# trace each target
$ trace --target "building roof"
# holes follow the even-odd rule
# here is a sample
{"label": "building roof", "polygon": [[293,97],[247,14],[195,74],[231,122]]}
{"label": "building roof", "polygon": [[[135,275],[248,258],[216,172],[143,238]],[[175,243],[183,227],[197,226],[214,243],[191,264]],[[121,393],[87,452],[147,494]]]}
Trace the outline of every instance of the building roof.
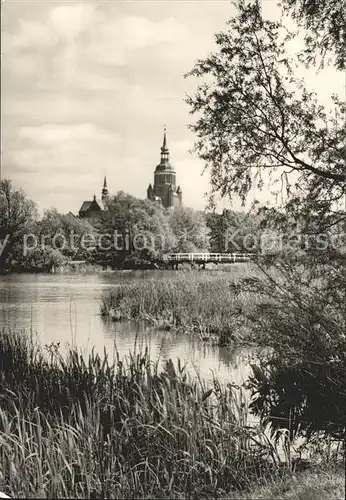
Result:
{"label": "building roof", "polygon": [[81,208],[80,207],[80,212],[84,212],[88,210],[90,207],[92,203],[92,201],[84,201]]}
{"label": "building roof", "polygon": [[104,210],[104,208],[103,203],[95,198],[93,199],[95,200],[88,201],[84,201],[79,211],[80,212],[87,212],[92,206],[96,204],[100,209],[100,210]]}

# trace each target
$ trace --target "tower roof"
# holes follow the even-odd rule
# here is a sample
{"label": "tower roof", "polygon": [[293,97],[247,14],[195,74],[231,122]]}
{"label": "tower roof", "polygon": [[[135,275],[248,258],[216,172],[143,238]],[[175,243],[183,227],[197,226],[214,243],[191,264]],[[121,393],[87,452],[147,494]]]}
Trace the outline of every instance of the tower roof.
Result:
{"label": "tower roof", "polygon": [[161,148],[161,152],[164,153],[169,153],[169,151],[167,145],[166,128],[167,127],[164,127],[164,131],[163,144]]}
{"label": "tower roof", "polygon": [[163,143],[161,147],[161,160],[159,164],[156,168],[156,172],[158,170],[164,171],[162,170],[174,171],[174,167],[170,164],[169,159],[169,150],[167,144],[167,134],[166,127],[164,127],[164,130]]}
{"label": "tower roof", "polygon": [[102,200],[105,200],[108,196],[109,193],[108,190],[106,176],[105,174],[104,179],[104,180],[102,192]]}

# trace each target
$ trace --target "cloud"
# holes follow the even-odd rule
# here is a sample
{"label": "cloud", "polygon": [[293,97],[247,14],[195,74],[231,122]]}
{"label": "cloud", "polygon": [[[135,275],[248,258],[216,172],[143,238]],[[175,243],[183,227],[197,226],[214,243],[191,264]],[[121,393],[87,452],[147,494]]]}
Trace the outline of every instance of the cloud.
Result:
{"label": "cloud", "polygon": [[156,22],[150,20],[142,17],[129,16],[102,23],[97,29],[95,35],[86,48],[87,53],[95,60],[103,64],[117,65],[128,64],[128,58],[132,56],[134,51],[148,47],[171,42],[177,42],[186,36],[186,31],[183,25],[171,18],[166,18]]}
{"label": "cloud", "polygon": [[181,157],[185,158],[190,155],[189,154],[190,150],[192,150],[194,143],[194,138],[191,133],[188,134],[192,137],[191,138],[190,140],[186,139],[178,141],[173,141],[167,145],[174,152],[174,156],[179,158]]}
{"label": "cloud", "polygon": [[23,139],[28,139],[36,143],[46,146],[59,144],[74,143],[79,141],[94,142],[113,142],[115,139],[114,135],[105,130],[99,129],[94,125],[89,123],[81,123],[83,124],[59,125],[53,124],[34,126],[29,126],[21,127],[19,131],[19,137]]}
{"label": "cloud", "polygon": [[[23,95],[29,92],[55,91],[67,89],[110,90],[120,87],[122,92],[132,84],[129,80],[134,81],[134,85],[138,85],[138,80],[143,80],[143,65],[147,59],[145,82],[148,84],[155,78],[155,74],[161,74],[161,80],[168,68],[164,67],[163,54],[165,49],[186,39],[186,47],[190,46],[187,39],[190,36],[184,24],[171,17],[166,17],[156,20],[151,20],[143,16],[125,15],[117,15],[116,9],[110,8],[113,15],[109,15],[109,8],[102,9],[93,4],[58,5],[48,9],[43,23],[21,18],[15,30],[5,31],[2,36],[3,48],[3,63],[4,85],[13,85],[22,91]],[[111,73],[107,68],[119,68],[118,73]]]}
{"label": "cloud", "polygon": [[213,33],[226,28],[224,22],[235,10],[228,2],[206,2],[202,5],[195,2],[79,2],[5,2],[2,11],[8,12],[2,21],[2,120],[3,124],[2,139],[4,174],[10,173],[16,183],[25,187],[29,196],[46,206],[55,205],[62,210],[76,210],[83,198],[90,199],[94,191],[99,192],[105,171],[112,193],[122,189],[143,198],[149,182],[153,182],[153,171],[159,160],[163,123],[167,124],[172,163],[177,169],[177,181],[182,187],[185,204],[202,208],[205,202],[202,195],[208,188],[208,175],[200,177],[204,163],[188,153],[196,137],[185,127],[192,119],[183,97],[195,91],[196,79],[183,79],[196,60],[217,49],[213,40]]}
{"label": "cloud", "polygon": [[[182,76],[186,69],[186,63],[194,52],[206,44],[205,40],[212,39],[212,32],[206,37],[203,22],[200,28],[201,37],[193,28],[194,16],[181,13],[181,6],[165,3],[161,10],[155,3],[135,4],[124,2],[59,4],[39,1],[26,9],[22,6],[3,6],[12,11],[12,24],[7,21],[3,34],[3,116],[7,132],[3,142],[3,152],[5,176],[9,172],[15,183],[25,186],[29,196],[45,206],[55,205],[61,210],[78,210],[81,202],[101,190],[103,176],[106,171],[110,190],[114,193],[122,189],[143,198],[149,182],[153,182],[153,171],[159,160],[162,126],[165,121],[169,127],[170,139],[184,140],[185,126],[184,82]],[[172,161],[178,168],[178,181],[191,199],[186,198],[187,204],[193,204],[199,194],[188,170],[199,176],[198,167],[180,163],[184,158],[184,146],[174,151],[172,142]],[[181,164],[186,171],[179,180]],[[194,8],[189,4],[185,9],[188,13]],[[191,187],[185,187],[187,177]]]}
{"label": "cloud", "polygon": [[85,31],[92,28],[97,20],[98,15],[96,10],[96,6],[92,4],[79,3],[72,5],[60,5],[52,9],[50,13],[48,27],[50,27],[63,39],[72,40]]}
{"label": "cloud", "polygon": [[50,47],[56,45],[58,41],[55,30],[50,30],[48,26],[39,23],[26,20],[20,20],[19,29],[18,34],[7,36],[7,47],[12,44],[13,49],[28,52],[34,48],[41,47]]}
{"label": "cloud", "polygon": [[66,125],[52,124],[34,126],[24,126],[19,128],[17,134],[17,140],[11,140],[11,146],[8,150],[5,146],[3,153],[3,162],[5,166],[5,171],[17,176],[21,173],[28,173],[36,172],[36,179],[44,179],[44,185],[54,183],[54,180],[63,176],[67,179],[66,188],[70,190],[71,178],[83,178],[85,182],[100,181],[100,172],[113,168],[118,148],[122,141],[119,135],[97,127],[88,123]]}
{"label": "cloud", "polygon": [[[181,38],[185,33],[185,27],[172,18],[165,18],[159,21],[152,21],[144,17],[126,16],[107,23],[100,27],[100,31],[103,31],[104,39],[113,42],[120,42],[130,49],[134,49],[161,43],[175,41]],[[118,48],[115,45],[114,49]]]}
{"label": "cloud", "polygon": [[27,52],[33,49],[38,49],[43,50],[48,47],[56,46],[60,41],[69,42],[74,41],[75,39],[90,28],[97,15],[95,5],[89,4],[76,4],[72,5],[59,5],[52,8],[49,12],[44,23],[34,21],[25,19],[19,19],[19,28],[16,33],[10,34],[6,33],[7,40],[15,49]]}
{"label": "cloud", "polygon": [[99,64],[121,65],[128,63],[128,58],[132,52],[142,48],[182,40],[188,33],[184,25],[169,17],[156,21],[138,16],[129,16],[117,17],[109,19],[106,12],[101,13],[93,4],[77,4],[73,5],[59,5],[50,9],[44,24],[24,19],[19,20],[19,28],[16,33],[3,33],[4,54],[33,54],[33,49],[41,53],[55,47],[56,51],[55,57],[59,58],[59,54],[64,58],[69,57],[69,52],[73,50],[76,61],[80,55],[82,62],[88,59]]}

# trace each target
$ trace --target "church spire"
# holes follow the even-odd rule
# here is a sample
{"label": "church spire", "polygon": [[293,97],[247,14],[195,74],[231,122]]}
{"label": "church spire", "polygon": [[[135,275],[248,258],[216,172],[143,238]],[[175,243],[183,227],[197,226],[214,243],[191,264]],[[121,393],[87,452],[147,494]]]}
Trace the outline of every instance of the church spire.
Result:
{"label": "church spire", "polygon": [[164,150],[167,149],[167,145],[166,130],[166,126],[164,126],[164,132],[163,145],[162,147]]}
{"label": "church spire", "polygon": [[154,175],[154,182],[153,186],[149,185],[147,192],[147,199],[154,201],[160,201],[163,207],[168,208],[176,207],[182,205],[182,192],[180,188],[177,192],[176,185],[176,173],[174,167],[170,164],[169,155],[169,151],[167,143],[167,133],[166,126],[164,126],[163,135],[163,141],[160,149],[161,155],[161,161],[156,167]]}
{"label": "church spire", "polygon": [[106,174],[104,177],[104,180],[102,192],[102,201],[106,200],[107,199],[109,194],[107,185]]}
{"label": "church spire", "polygon": [[164,127],[164,131],[163,144],[161,148],[161,163],[168,163],[169,159],[169,151],[167,146],[166,127],[165,125]]}

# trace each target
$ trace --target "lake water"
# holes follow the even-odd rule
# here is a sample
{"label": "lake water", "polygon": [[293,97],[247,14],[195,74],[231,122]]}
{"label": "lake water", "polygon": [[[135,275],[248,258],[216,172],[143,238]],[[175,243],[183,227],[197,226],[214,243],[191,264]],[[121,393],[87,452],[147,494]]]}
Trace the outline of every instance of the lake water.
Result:
{"label": "lake water", "polygon": [[0,329],[4,327],[20,329],[27,332],[33,331],[43,345],[59,341],[63,352],[68,345],[74,345],[86,354],[93,348],[102,353],[105,347],[111,355],[114,351],[114,344],[121,357],[133,352],[136,344],[149,347],[151,359],[162,362],[171,358],[175,363],[178,357],[194,377],[198,372],[205,380],[211,380],[215,373],[222,381],[240,384],[245,380],[250,372],[249,359],[251,353],[229,348],[207,345],[195,336],[164,331],[157,331],[145,324],[131,323],[116,323],[104,320],[100,315],[100,304],[102,296],[113,288],[124,282],[130,282],[135,279],[147,279],[153,276],[163,279],[170,275],[171,271],[141,271],[137,272],[126,272],[104,273],[97,275],[9,275],[0,277]]}

